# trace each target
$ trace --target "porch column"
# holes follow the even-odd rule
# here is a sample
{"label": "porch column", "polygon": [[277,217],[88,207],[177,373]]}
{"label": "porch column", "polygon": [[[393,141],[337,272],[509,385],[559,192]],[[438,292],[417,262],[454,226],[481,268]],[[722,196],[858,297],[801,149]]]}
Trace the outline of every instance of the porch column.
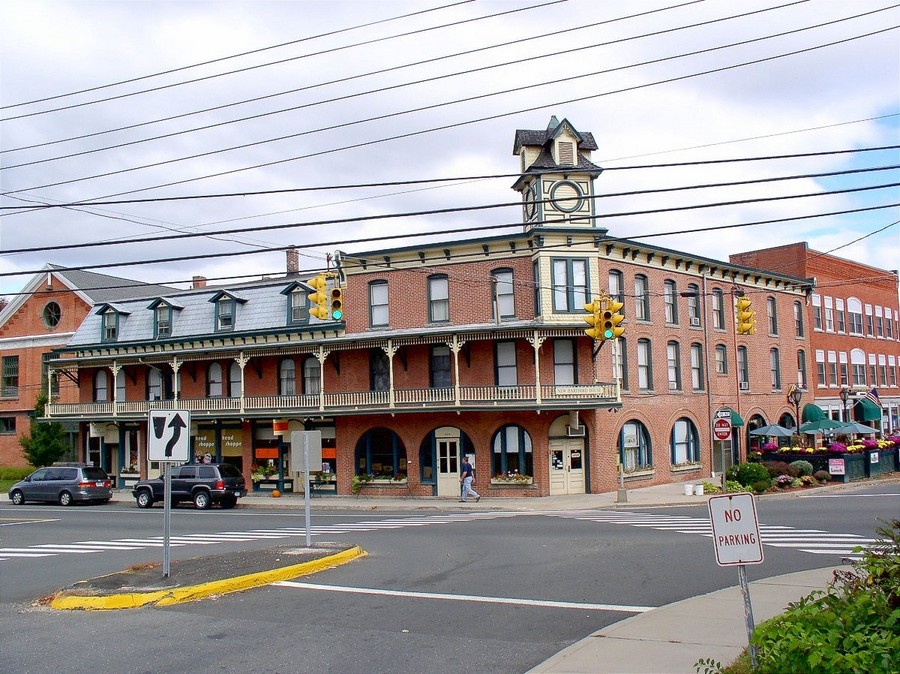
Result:
{"label": "porch column", "polygon": [[240,399],[240,411],[243,415],[245,411],[245,367],[249,361],[249,357],[245,356],[245,354],[242,350],[234,360],[239,365],[240,371],[241,392]]}
{"label": "porch column", "polygon": [[[110,368],[112,372],[112,387],[113,393],[112,397],[113,405],[113,417],[117,416],[119,399],[118,401],[118,391],[117,380],[118,374],[122,367],[117,364],[117,361],[114,361]],[[50,378],[48,375],[48,382]],[[50,399],[48,395],[48,400]]]}
{"label": "porch column", "polygon": [[180,367],[184,364],[179,362],[177,356],[175,356],[172,361],[173,377],[173,391],[174,401],[178,402],[180,393],[179,388],[179,373]]}
{"label": "porch column", "polygon": [[451,341],[448,346],[449,346],[453,354],[454,364],[454,388],[455,406],[459,407],[460,403],[459,365],[459,353],[464,343],[458,339],[458,335],[454,334]]}
{"label": "porch column", "polygon": [[395,408],[395,396],[393,370],[393,358],[397,351],[397,347],[393,346],[393,339],[388,339],[387,346],[383,348],[389,359],[389,408]]}
{"label": "porch column", "polygon": [[536,404],[540,405],[542,400],[541,389],[540,369],[539,350],[546,338],[539,335],[538,330],[534,330],[532,337],[527,339],[534,349],[535,377],[535,384],[536,390],[535,394],[536,400]]}
{"label": "porch column", "polygon": [[320,365],[320,380],[319,403],[320,412],[325,410],[325,393],[324,370],[325,372],[324,364],[330,352],[325,350],[324,346],[320,345],[316,357]]}

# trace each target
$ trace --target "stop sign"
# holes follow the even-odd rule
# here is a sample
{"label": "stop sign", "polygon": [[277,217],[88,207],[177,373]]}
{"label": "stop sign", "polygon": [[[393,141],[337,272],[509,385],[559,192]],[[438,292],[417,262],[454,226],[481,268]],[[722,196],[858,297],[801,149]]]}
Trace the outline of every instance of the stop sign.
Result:
{"label": "stop sign", "polygon": [[732,427],[729,419],[719,418],[714,420],[713,429],[716,440],[727,440],[731,437]]}

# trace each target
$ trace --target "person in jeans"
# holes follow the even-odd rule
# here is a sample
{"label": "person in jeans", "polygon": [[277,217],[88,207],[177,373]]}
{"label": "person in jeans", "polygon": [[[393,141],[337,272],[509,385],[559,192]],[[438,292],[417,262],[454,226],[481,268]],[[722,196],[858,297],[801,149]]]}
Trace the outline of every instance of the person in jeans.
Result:
{"label": "person in jeans", "polygon": [[480,500],[480,496],[472,487],[474,480],[474,473],[472,465],[469,461],[468,456],[464,456],[461,471],[461,476],[460,480],[461,486],[461,495],[460,502],[467,502],[468,495],[474,495],[476,503]]}

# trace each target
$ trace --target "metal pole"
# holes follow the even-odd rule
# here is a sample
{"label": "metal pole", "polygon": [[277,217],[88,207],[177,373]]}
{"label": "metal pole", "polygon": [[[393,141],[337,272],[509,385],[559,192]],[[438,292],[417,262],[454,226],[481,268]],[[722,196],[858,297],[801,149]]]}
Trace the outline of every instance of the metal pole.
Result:
{"label": "metal pole", "polygon": [[748,637],[748,643],[751,660],[752,670],[758,669],[757,651],[755,646],[752,642],[754,627],[754,622],[745,565],[740,563],[738,566],[739,579],[742,591],[743,598],[745,619]]}
{"label": "metal pole", "polygon": [[304,486],[305,518],[306,532],[305,539],[307,548],[311,547],[310,495],[309,464],[309,438],[307,433],[303,433],[303,440],[304,462]]}
{"label": "metal pole", "polygon": [[164,482],[164,530],[163,563],[163,577],[168,578],[170,574],[170,544],[171,500],[170,496],[171,492],[171,462],[163,462],[163,467],[165,475]]}
{"label": "metal pole", "polygon": [[624,467],[620,461],[619,464],[619,490],[618,488],[616,503],[626,503],[628,499],[627,498],[627,491],[624,485]]}

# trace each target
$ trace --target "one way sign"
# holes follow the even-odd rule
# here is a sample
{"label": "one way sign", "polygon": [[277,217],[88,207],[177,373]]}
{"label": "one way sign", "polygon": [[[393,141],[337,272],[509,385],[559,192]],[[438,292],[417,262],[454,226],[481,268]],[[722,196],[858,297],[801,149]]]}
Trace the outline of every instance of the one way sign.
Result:
{"label": "one way sign", "polygon": [[190,438],[190,412],[183,410],[163,411],[157,410],[149,412],[149,443],[148,452],[150,461],[173,462],[185,462],[189,460]]}

